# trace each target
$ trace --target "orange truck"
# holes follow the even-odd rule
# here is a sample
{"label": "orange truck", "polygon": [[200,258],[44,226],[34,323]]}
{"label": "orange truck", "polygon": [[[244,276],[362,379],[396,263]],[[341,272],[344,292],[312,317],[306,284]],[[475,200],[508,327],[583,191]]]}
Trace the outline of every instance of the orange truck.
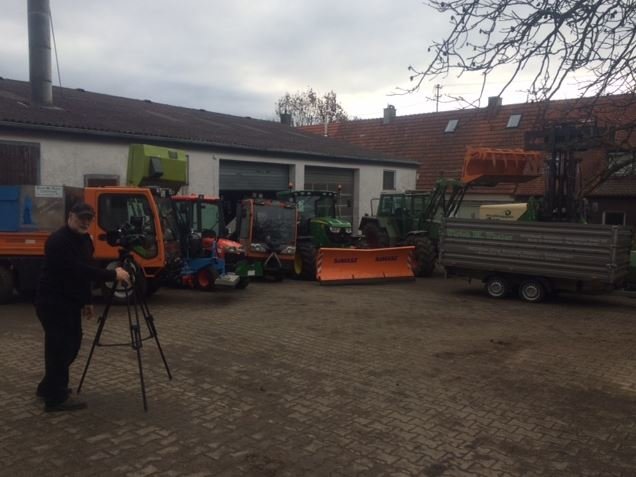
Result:
{"label": "orange truck", "polygon": [[108,244],[107,238],[128,233],[134,226],[136,233],[145,239],[140,243],[136,243],[131,251],[140,269],[139,273],[143,286],[149,290],[155,288],[152,284],[156,282],[165,265],[165,253],[163,235],[157,206],[149,189],[133,187],[98,187],[74,188],[63,186],[43,186],[20,185],[16,186],[0,186],[0,304],[10,301],[15,292],[27,297],[32,297],[36,289],[44,254],[44,244],[50,234],[65,223],[68,212],[74,203],[81,200],[93,206],[96,212],[96,219],[92,222],[90,231],[95,247],[94,259],[98,266],[111,268],[117,265],[120,247]]}

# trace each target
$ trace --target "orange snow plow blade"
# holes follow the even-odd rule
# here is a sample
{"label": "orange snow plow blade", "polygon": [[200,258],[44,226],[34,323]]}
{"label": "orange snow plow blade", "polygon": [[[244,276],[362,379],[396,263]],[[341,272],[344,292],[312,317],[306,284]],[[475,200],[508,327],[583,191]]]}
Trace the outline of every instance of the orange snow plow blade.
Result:
{"label": "orange snow plow blade", "polygon": [[526,151],[522,149],[500,149],[476,147],[468,147],[464,161],[462,173],[462,181],[467,184],[482,185],[492,185],[500,182],[511,183],[519,183],[526,182],[543,174],[544,154],[536,151]]}
{"label": "orange snow plow blade", "polygon": [[318,253],[316,265],[316,277],[320,284],[334,284],[364,282],[371,282],[395,280],[414,280],[414,275],[412,265],[413,246],[374,249],[334,248],[321,248]]}

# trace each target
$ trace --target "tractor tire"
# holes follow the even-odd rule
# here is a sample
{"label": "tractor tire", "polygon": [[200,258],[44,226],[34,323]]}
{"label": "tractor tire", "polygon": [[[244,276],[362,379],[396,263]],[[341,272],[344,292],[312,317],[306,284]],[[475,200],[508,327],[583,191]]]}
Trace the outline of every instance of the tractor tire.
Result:
{"label": "tractor tire", "polygon": [[214,288],[214,282],[216,278],[215,274],[211,268],[205,268],[198,271],[194,276],[195,285],[197,289],[204,291],[212,291]]}
{"label": "tractor tire", "polygon": [[407,238],[405,245],[415,247],[413,257],[414,261],[413,266],[413,270],[416,277],[430,277],[435,269],[437,254],[435,246],[428,237],[416,236],[412,236]]}
{"label": "tractor tire", "polygon": [[250,281],[249,277],[241,277],[236,287],[238,289],[245,289],[249,285]]}
{"label": "tractor tire", "polygon": [[384,248],[390,246],[390,239],[388,234],[386,230],[380,227],[377,223],[371,222],[365,224],[362,230],[362,233],[365,241],[369,248]]}
{"label": "tractor tire", "polygon": [[316,249],[312,243],[307,241],[308,242],[300,242],[297,247],[294,263],[294,276],[302,280],[316,280]]}
{"label": "tractor tire", "polygon": [[13,296],[13,292],[15,284],[13,273],[7,267],[0,265],[0,304],[6,304],[11,300]]}

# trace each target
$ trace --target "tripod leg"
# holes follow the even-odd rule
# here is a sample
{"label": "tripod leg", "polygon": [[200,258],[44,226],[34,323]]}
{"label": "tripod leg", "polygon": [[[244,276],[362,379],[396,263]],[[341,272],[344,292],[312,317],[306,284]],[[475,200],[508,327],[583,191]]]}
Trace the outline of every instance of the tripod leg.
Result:
{"label": "tripod leg", "polygon": [[133,348],[136,350],[140,380],[142,396],[144,411],[148,410],[146,394],[142,362],[141,351],[142,343],[141,338],[140,327],[138,322],[131,326],[131,332],[133,336]]}
{"label": "tripod leg", "polygon": [[114,292],[114,287],[112,292],[106,305],[103,313],[98,319],[99,325],[88,356],[77,390],[77,394],[81,393],[81,389],[89,367],[95,349],[99,344],[100,340],[110,308],[112,304],[112,300]]}
{"label": "tripod leg", "polygon": [[138,301],[144,317],[145,322],[150,334],[154,339],[156,344],[165,368],[168,376],[169,380],[172,380],[171,372],[162,348],[158,338],[158,334],[155,325],[153,316],[150,311],[144,296],[142,295],[136,289]]}

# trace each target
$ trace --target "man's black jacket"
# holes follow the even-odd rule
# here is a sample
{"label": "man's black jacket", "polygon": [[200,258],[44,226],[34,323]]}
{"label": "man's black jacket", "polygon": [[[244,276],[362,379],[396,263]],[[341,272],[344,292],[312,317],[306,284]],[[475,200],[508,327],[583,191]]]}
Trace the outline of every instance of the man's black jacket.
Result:
{"label": "man's black jacket", "polygon": [[116,277],[115,271],[98,268],[92,265],[92,256],[95,251],[90,234],[78,234],[65,225],[49,236],[45,245],[45,259],[39,283],[36,303],[44,305],[49,304],[63,304],[81,306],[91,303],[91,282],[98,281],[114,281]]}

